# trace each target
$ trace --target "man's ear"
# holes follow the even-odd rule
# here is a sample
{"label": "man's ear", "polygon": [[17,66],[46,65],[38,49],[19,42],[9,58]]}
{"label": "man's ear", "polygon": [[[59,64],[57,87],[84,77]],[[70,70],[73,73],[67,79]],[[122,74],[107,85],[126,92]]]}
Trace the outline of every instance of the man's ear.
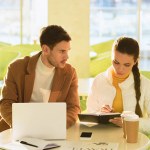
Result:
{"label": "man's ear", "polygon": [[49,47],[48,46],[44,44],[45,45],[42,45],[41,49],[42,47],[42,51],[44,54],[48,54],[49,50]]}

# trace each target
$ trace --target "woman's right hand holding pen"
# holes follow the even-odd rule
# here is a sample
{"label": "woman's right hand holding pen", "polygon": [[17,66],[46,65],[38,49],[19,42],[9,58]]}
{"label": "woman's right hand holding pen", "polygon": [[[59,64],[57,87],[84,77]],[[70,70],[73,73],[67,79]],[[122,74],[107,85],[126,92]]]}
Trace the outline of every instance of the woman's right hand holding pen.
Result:
{"label": "woman's right hand holding pen", "polygon": [[[122,127],[122,121],[121,117],[117,117],[113,119],[111,119],[108,121],[120,127]],[[102,112],[108,113],[113,112],[114,112],[114,109],[108,105],[107,106],[106,104],[102,106],[101,111]]]}
{"label": "woman's right hand holding pen", "polygon": [[101,112],[103,112],[108,113],[113,112],[113,108],[108,105],[107,106],[106,104],[101,107]]}

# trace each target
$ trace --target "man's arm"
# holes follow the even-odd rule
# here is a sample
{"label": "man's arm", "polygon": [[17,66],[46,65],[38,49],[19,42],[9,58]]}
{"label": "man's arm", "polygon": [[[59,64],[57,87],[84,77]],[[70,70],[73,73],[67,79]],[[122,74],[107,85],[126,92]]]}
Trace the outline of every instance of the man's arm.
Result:
{"label": "man's arm", "polygon": [[12,123],[12,103],[17,102],[17,90],[15,82],[13,76],[11,69],[11,66],[10,68],[9,66],[8,71],[6,75],[4,85],[2,91],[2,97],[0,107],[1,115],[5,122],[11,127]]}
{"label": "man's arm", "polygon": [[78,113],[80,113],[79,99],[78,90],[78,81],[77,76],[75,70],[74,70],[72,79],[69,91],[68,90],[67,100],[66,98],[67,108],[67,128],[68,128],[73,125],[76,121],[78,117]]}

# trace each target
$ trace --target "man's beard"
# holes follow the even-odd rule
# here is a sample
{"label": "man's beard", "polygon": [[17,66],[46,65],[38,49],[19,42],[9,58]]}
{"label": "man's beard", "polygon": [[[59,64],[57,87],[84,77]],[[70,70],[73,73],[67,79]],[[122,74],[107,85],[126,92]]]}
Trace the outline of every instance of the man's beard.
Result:
{"label": "man's beard", "polygon": [[47,59],[50,66],[56,67],[53,62],[48,59]]}

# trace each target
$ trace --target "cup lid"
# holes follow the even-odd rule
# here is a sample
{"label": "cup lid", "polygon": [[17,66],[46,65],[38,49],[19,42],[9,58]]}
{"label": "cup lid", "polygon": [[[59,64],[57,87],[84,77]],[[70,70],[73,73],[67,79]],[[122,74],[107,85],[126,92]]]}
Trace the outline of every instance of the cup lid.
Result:
{"label": "cup lid", "polygon": [[126,121],[138,121],[139,120],[139,116],[135,114],[131,114],[124,117],[125,122]]}
{"label": "cup lid", "polygon": [[121,117],[125,117],[129,115],[134,115],[136,113],[132,111],[123,111],[121,115]]}

